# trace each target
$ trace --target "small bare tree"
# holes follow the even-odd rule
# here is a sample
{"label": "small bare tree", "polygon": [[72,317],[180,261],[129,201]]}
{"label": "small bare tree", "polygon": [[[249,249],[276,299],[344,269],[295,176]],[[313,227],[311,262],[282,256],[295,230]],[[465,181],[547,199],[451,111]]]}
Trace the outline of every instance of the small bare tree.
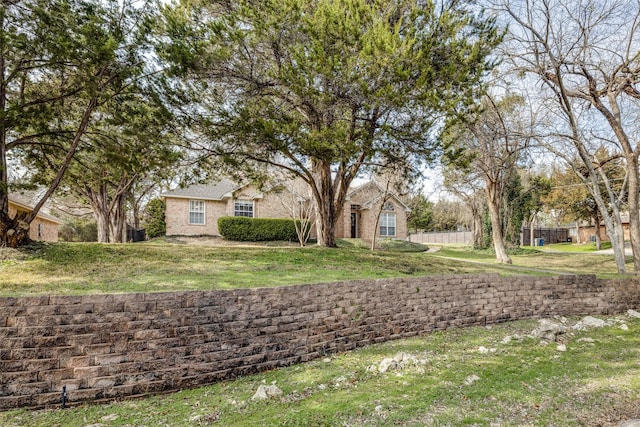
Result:
{"label": "small bare tree", "polygon": [[313,217],[315,209],[314,203],[308,194],[304,195],[304,190],[295,185],[292,185],[278,192],[278,197],[287,213],[294,223],[299,243],[301,247],[306,246],[311,234],[313,223]]}
{"label": "small bare tree", "polygon": [[473,248],[480,249],[485,247],[482,216],[485,208],[485,199],[483,196],[483,186],[481,178],[477,172],[453,167],[449,167],[444,169],[443,173],[444,177],[444,187],[462,201],[471,213],[472,219],[472,232]]}
{"label": "small bare tree", "polygon": [[388,202],[394,194],[406,194],[408,186],[407,183],[409,178],[406,172],[410,169],[409,165],[398,164],[393,167],[388,166],[379,170],[380,173],[374,175],[373,180],[382,190],[381,194],[372,205],[372,209],[376,209],[375,222],[372,232],[371,245],[371,250],[375,249],[377,234],[381,216]]}

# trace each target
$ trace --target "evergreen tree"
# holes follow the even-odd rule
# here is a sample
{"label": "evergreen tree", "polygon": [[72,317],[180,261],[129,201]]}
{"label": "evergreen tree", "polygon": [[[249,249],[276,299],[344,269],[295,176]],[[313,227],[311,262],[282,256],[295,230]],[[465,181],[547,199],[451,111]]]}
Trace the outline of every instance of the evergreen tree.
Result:
{"label": "evergreen tree", "polygon": [[193,81],[201,89],[194,107],[188,110],[211,142],[208,152],[223,161],[228,171],[244,175],[259,175],[267,169],[264,165],[274,166],[302,179],[309,185],[317,210],[319,243],[330,247],[335,246],[336,223],[343,209],[350,184],[363,169],[372,166],[410,165],[432,158],[438,147],[432,136],[436,124],[456,109],[461,112],[474,100],[482,77],[493,65],[487,57],[501,38],[491,19],[485,19],[470,2],[461,1],[277,0],[227,2],[222,0],[207,2],[199,8],[187,1],[165,9],[166,32],[172,39],[160,49],[161,56],[175,64],[174,70]]}

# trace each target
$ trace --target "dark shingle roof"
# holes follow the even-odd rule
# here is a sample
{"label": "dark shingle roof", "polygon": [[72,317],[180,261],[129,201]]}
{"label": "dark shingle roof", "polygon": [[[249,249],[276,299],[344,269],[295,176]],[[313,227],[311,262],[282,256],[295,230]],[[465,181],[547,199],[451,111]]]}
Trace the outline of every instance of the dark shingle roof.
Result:
{"label": "dark shingle roof", "polygon": [[226,178],[214,183],[194,185],[184,188],[180,188],[161,194],[161,197],[188,198],[210,200],[222,200],[225,196],[241,187],[240,185]]}

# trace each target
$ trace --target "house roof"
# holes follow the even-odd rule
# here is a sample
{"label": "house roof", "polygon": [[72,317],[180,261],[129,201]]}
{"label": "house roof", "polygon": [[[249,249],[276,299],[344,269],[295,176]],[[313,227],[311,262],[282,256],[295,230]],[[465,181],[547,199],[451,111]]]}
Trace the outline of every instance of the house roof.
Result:
{"label": "house roof", "polygon": [[[367,209],[371,207],[375,203],[376,203],[383,197],[385,190],[378,184],[374,181],[369,181],[361,185],[348,192],[347,199],[356,193],[363,190],[368,187],[373,185],[380,191],[380,195],[373,199],[368,201],[362,205],[362,209]],[[388,197],[392,198],[398,202],[405,210],[405,211],[410,212],[411,208],[403,201],[392,191],[388,191]]]}
{"label": "house roof", "polygon": [[[194,199],[219,201],[233,197],[234,192],[248,185],[249,184],[239,184],[227,178],[224,178],[217,182],[213,183],[193,185],[185,188],[180,188],[160,194],[164,198],[173,198]],[[372,200],[367,201],[362,207],[367,210],[374,203],[380,200],[384,191],[375,181],[369,181],[353,189],[347,193],[347,200],[354,194],[372,185],[376,187],[381,193],[381,195]],[[408,212],[411,210],[395,193],[389,191],[389,196],[395,200]],[[286,187],[291,189],[302,184],[306,185],[301,179],[288,180]],[[271,183],[270,187],[263,191],[269,191],[277,187],[275,183]],[[260,198],[263,194],[257,193],[251,198]],[[308,200],[309,196],[301,195],[303,197]]]}
{"label": "house roof", "polygon": [[[406,205],[402,200],[393,193],[389,193],[387,197],[387,201],[389,199],[393,199],[395,200],[403,207],[406,212],[411,212],[411,208]],[[374,199],[368,201],[362,205],[362,209],[367,209],[371,208],[374,204],[379,202],[382,198],[383,196],[381,193],[381,195],[377,197]]]}
{"label": "house roof", "polygon": [[[29,211],[33,211],[33,206],[24,198],[14,194],[10,194],[8,198],[10,203],[22,209]],[[59,219],[46,213],[39,211],[36,216],[59,225],[64,223]]]}
{"label": "house roof", "polygon": [[245,185],[240,185],[228,179],[225,178],[215,183],[193,185],[185,188],[180,188],[161,194],[161,197],[197,199],[208,200],[221,200],[232,197],[232,192],[244,186]]}

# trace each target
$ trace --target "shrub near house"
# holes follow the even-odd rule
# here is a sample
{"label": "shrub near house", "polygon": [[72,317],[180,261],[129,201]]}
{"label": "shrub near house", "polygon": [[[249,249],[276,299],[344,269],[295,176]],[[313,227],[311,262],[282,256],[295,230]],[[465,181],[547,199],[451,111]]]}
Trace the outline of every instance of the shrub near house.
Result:
{"label": "shrub near house", "polygon": [[294,221],[290,219],[262,218],[234,217],[222,217],[218,219],[218,228],[222,236],[228,240],[241,241],[275,241],[279,240],[290,241],[294,241],[298,239],[295,226]]}

